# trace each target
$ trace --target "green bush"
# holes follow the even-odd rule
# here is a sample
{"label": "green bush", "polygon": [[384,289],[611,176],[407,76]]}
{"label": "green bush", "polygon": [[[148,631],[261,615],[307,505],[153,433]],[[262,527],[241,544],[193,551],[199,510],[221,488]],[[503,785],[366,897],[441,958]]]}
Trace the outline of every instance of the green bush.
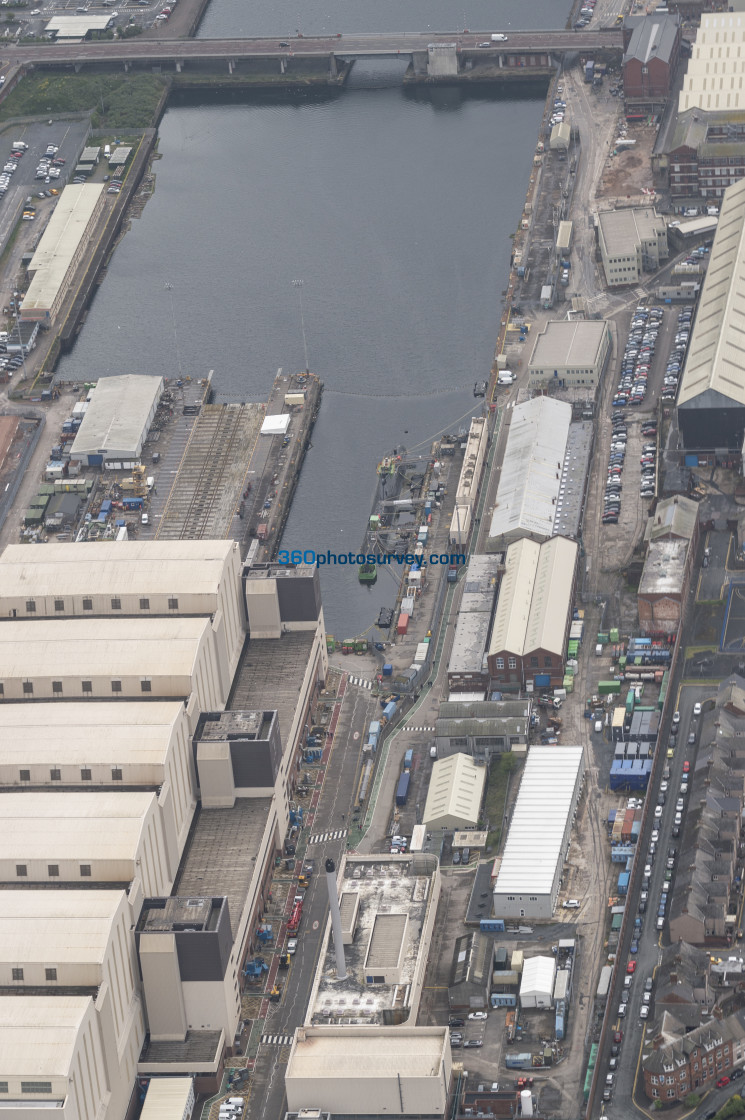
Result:
{"label": "green bush", "polygon": [[150,126],[163,92],[167,88],[168,78],[155,74],[118,75],[53,74],[40,72],[27,75],[2,103],[0,110],[0,122],[13,117],[55,115],[67,112],[92,111],[92,127],[97,128],[109,128],[116,133],[128,129],[137,130]]}
{"label": "green bush", "polygon": [[701,1097],[695,1091],[688,1094],[684,1100],[685,1107],[691,1109],[697,1108],[701,1101]]}
{"label": "green bush", "polygon": [[727,1118],[742,1115],[745,1111],[745,1104],[739,1094],[734,1094],[719,1111],[716,1115],[716,1120],[729,1120]]}

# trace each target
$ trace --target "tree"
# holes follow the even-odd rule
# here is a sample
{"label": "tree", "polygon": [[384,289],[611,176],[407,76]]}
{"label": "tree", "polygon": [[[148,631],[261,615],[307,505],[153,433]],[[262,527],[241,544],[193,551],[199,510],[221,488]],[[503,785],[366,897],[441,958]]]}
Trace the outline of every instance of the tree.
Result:
{"label": "tree", "polygon": [[701,1097],[695,1091],[688,1094],[684,1100],[685,1107],[691,1109],[697,1108],[701,1101]]}

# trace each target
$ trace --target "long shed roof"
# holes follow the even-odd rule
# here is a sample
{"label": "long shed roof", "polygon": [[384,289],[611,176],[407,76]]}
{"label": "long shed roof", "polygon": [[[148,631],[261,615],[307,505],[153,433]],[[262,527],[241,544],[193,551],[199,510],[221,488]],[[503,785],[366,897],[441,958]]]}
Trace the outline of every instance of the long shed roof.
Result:
{"label": "long shed roof", "polygon": [[0,1073],[30,1079],[56,1077],[64,1078],[70,1074],[80,1029],[92,1003],[91,996],[36,995],[28,996],[15,994],[0,997]]}
{"label": "long shed roof", "polygon": [[5,860],[29,859],[73,860],[82,856],[99,860],[135,860],[144,822],[156,802],[156,794],[152,792],[24,792],[3,794],[0,818],[0,852]]}
{"label": "long shed roof", "polygon": [[465,754],[458,753],[434,762],[423,817],[424,823],[439,820],[446,817],[456,817],[465,824],[476,824],[478,820],[486,775],[484,767],[476,764],[471,757]]}
{"label": "long shed roof", "polygon": [[110,890],[2,890],[0,894],[0,959],[20,965],[37,962],[102,964],[111,936],[112,924],[125,896],[124,891]]}
{"label": "long shed roof", "polygon": [[529,751],[509,829],[495,888],[497,894],[511,893],[545,895],[552,891],[557,863],[564,856],[563,845],[569,815],[572,810],[578,776],[583,770],[583,748],[579,746],[532,746]]}
{"label": "long shed roof", "polygon": [[62,193],[30,263],[29,270],[33,277],[22,302],[22,311],[51,309],[76,254],[81,240],[86,232],[104,188],[103,183],[95,184],[72,184],[66,187]]}
{"label": "long shed roof", "polygon": [[489,536],[495,538],[522,533],[547,538],[552,534],[561,479],[562,467],[572,415],[571,404],[541,395],[518,406],[513,410]]}
{"label": "long shed roof", "polygon": [[100,454],[137,456],[154,406],[162,394],[164,382],[161,376],[127,374],[99,379],[71,449],[72,458]]}
{"label": "long shed roof", "polygon": [[678,395],[678,408],[745,406],[745,267],[745,179],[724,191],[718,226],[713,244]]}
{"label": "long shed roof", "polygon": [[519,657],[533,650],[543,649],[558,655],[563,653],[567,619],[571,604],[578,547],[577,543],[562,537],[555,537],[541,545],[525,537],[510,545],[507,551],[505,575],[502,580],[489,647],[490,655],[505,649]]}

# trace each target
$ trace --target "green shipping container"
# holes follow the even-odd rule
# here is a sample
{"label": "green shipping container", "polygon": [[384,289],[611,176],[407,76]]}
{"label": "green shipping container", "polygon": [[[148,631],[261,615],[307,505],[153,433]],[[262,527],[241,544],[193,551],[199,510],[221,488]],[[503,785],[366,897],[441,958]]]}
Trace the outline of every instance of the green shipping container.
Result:
{"label": "green shipping container", "polygon": [[598,693],[601,695],[608,695],[620,693],[621,689],[621,681],[600,681],[598,685]]}
{"label": "green shipping container", "polygon": [[617,628],[612,628],[610,631],[610,641],[614,643],[619,642],[619,632]]}
{"label": "green shipping container", "polygon": [[603,633],[601,632],[597,634],[597,643],[603,645],[609,644],[610,639],[608,633]]}

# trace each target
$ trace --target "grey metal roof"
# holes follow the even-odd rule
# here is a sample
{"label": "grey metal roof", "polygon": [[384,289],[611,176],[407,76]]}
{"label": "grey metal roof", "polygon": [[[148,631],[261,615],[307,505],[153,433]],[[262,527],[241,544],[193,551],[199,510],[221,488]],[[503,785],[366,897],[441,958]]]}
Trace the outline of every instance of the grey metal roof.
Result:
{"label": "grey metal roof", "polygon": [[598,363],[604,337],[608,332],[608,325],[603,321],[548,321],[544,330],[537,337],[529,363],[529,370],[549,368],[582,368],[594,366]]}
{"label": "grey metal roof", "polygon": [[745,179],[725,190],[722,201],[718,226],[715,236],[681,382],[678,399],[678,408],[745,406],[745,367],[743,338],[745,334]]}
{"label": "grey metal roof", "polygon": [[105,454],[129,454],[136,457],[154,406],[163,391],[163,378],[158,376],[123,375],[114,377],[103,377],[99,379],[71,450],[73,458],[101,452]]}
{"label": "grey metal roof", "polygon": [[645,65],[655,58],[670,64],[673,55],[680,22],[678,15],[658,15],[653,13],[636,24],[623,59],[624,65],[635,58]]}

